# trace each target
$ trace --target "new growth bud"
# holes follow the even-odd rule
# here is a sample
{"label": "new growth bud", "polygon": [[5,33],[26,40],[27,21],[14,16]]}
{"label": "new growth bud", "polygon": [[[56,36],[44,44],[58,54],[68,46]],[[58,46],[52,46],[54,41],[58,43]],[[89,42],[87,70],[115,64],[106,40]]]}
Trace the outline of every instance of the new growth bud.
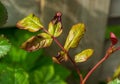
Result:
{"label": "new growth bud", "polygon": [[113,45],[117,44],[118,40],[116,36],[112,31],[110,34],[110,39],[112,43],[112,45]]}

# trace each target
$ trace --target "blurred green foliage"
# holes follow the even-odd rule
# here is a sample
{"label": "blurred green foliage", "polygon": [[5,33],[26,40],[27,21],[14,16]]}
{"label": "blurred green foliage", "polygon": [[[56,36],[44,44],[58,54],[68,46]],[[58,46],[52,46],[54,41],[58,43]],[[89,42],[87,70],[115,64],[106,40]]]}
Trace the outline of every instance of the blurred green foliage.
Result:
{"label": "blurred green foliage", "polygon": [[108,83],[109,84],[120,84],[120,80],[117,78],[113,80]]}
{"label": "blurred green foliage", "polygon": [[[8,29],[0,29],[0,34],[2,34],[8,38],[10,43],[11,43],[11,48],[7,55],[3,58],[0,59],[0,84],[68,84],[65,81],[68,76],[71,73],[67,69],[62,67],[61,65],[55,64],[52,61],[51,57],[45,54],[43,50],[44,49],[37,50],[39,51],[29,52],[25,51],[20,48],[20,46],[25,40],[34,35],[36,35],[36,33],[31,33],[27,31],[20,30],[16,28],[10,28]],[[38,31],[37,33],[39,33]]]}
{"label": "blurred green foliage", "polygon": [[7,54],[7,53],[10,49],[11,45],[8,40],[8,39],[3,36],[5,35],[1,35],[0,38],[0,58]]}
{"label": "blurred green foliage", "polygon": [[120,37],[120,25],[108,25],[105,35],[105,38],[108,39],[109,39],[110,32],[114,32],[117,37]]}
{"label": "blurred green foliage", "polygon": [[19,68],[14,69],[14,68],[2,63],[1,62],[0,69],[0,84],[29,84],[28,75],[21,67],[21,69]]}

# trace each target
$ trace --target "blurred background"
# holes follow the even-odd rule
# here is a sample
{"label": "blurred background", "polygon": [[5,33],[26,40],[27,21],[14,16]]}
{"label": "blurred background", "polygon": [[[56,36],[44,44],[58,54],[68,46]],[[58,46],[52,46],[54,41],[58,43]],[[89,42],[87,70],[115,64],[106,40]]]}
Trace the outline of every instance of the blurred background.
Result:
{"label": "blurred background", "polygon": [[[29,53],[21,49],[20,50],[20,45],[30,37],[40,32],[35,33],[31,33],[27,31],[16,28],[16,23],[23,18],[28,15],[32,13],[39,17],[42,22],[47,29],[48,25],[48,24],[53,17],[56,12],[58,11],[62,12],[63,34],[58,38],[60,42],[64,44],[66,37],[71,26],[77,23],[82,22],[86,25],[86,32],[84,37],[80,42],[79,46],[75,49],[71,49],[70,51],[71,56],[87,48],[93,48],[95,52],[93,56],[87,61],[83,63],[78,64],[79,67],[82,72],[84,76],[104,55],[107,48],[110,44],[109,39],[109,32],[113,32],[118,36],[116,37],[120,38],[120,0],[0,0],[0,4],[1,2],[7,10],[7,14],[6,17],[8,17],[7,20],[6,24],[5,24],[0,27],[0,35],[4,34],[4,36],[8,39],[12,46],[10,50],[7,55],[1,58],[0,59],[0,71],[4,71],[0,73],[0,84],[79,84],[79,79],[73,67],[69,62],[66,64],[61,65],[53,63],[51,59],[51,56],[55,56],[60,49],[59,47],[54,44],[50,47],[46,49],[41,49],[37,51]],[[91,75],[86,84],[105,84],[108,79],[112,77],[116,69],[120,64],[120,52],[117,52],[114,54],[106,61]],[[0,23],[2,23],[4,19],[1,15],[0,20],[1,18]],[[2,14],[2,6],[0,6],[0,14]],[[120,42],[117,44],[120,45]]]}

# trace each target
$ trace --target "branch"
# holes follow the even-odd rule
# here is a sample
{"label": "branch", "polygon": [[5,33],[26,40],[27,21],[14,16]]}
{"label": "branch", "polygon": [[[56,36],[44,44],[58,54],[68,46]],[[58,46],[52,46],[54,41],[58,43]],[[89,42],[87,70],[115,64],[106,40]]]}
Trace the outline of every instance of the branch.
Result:
{"label": "branch", "polygon": [[115,46],[110,46],[107,51],[104,57],[91,69],[85,77],[82,82],[82,84],[85,84],[86,81],[90,76],[96,69],[97,68],[106,60],[107,60],[110,55],[116,51],[117,51],[117,47],[115,50],[114,47]]}
{"label": "branch", "polygon": [[43,31],[49,34],[60,48],[67,54],[68,58],[73,65],[77,72],[79,76],[80,80],[80,84],[81,84],[81,83],[83,80],[82,74],[81,74],[79,69],[75,62],[70,56],[68,52],[69,51],[66,51],[62,45],[57,39],[58,38],[56,38],[50,34],[49,33],[44,27],[43,30]]}

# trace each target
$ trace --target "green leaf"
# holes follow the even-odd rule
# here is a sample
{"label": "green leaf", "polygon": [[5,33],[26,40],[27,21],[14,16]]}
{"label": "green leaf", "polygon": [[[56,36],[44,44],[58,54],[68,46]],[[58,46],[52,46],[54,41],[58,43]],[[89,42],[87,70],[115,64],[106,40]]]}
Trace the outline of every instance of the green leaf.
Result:
{"label": "green leaf", "polygon": [[80,53],[76,55],[75,56],[75,62],[83,62],[87,60],[89,58],[90,58],[93,53],[93,49],[87,49],[85,50]]}
{"label": "green leaf", "polygon": [[[36,73],[35,77],[37,78],[34,79],[38,79],[36,81],[39,79],[42,81],[43,81],[44,78],[44,82],[46,82],[50,80],[53,76],[54,74],[54,70],[53,66],[49,66],[46,68],[47,67],[43,67],[42,66],[41,71],[35,71],[35,75]],[[38,75],[39,76],[37,76],[37,75]],[[42,83],[42,82],[41,82],[41,83]]]}
{"label": "green leaf", "polygon": [[29,15],[17,23],[17,26],[18,28],[27,30],[31,32],[35,32],[43,28],[43,26],[40,21],[38,17],[37,17],[33,14],[31,14]]}
{"label": "green leaf", "polygon": [[0,84],[14,84],[14,75],[13,77],[14,73],[13,68],[11,68],[4,64],[0,64]]}
{"label": "green leaf", "polygon": [[109,84],[120,84],[120,80],[117,78],[113,80],[108,83]]}
{"label": "green leaf", "polygon": [[7,53],[10,49],[11,45],[8,41],[8,39],[6,39],[2,34],[0,37],[0,58],[5,55],[7,54]]}
{"label": "green leaf", "polygon": [[8,16],[7,10],[6,9],[2,3],[0,1],[0,26],[1,26],[6,23]]}
{"label": "green leaf", "polygon": [[[4,58],[5,59],[1,59],[2,62],[7,62],[7,63],[12,65],[14,66],[18,66],[22,67],[26,70],[28,71],[32,69],[34,68],[32,67],[41,67],[39,66],[43,65],[43,63],[39,63],[39,61],[41,61],[42,60],[44,61],[46,61],[47,59],[47,64],[48,62],[47,58],[48,59],[49,56],[45,56],[45,55],[43,56],[43,49],[38,50],[33,52],[30,52],[30,53],[22,49],[20,49],[20,45],[27,39],[34,35],[38,34],[39,32],[32,33],[32,32],[20,30],[20,29],[13,28],[11,31],[11,29],[7,29],[7,32],[6,29],[5,30],[4,28],[0,30],[0,33],[4,34],[5,37],[6,35],[7,39],[8,37],[11,44],[11,46],[10,50]],[[46,59],[44,60],[43,59],[44,59],[43,57],[46,57]],[[39,59],[41,58],[42,56],[42,59],[41,60]]]}
{"label": "green leaf", "polygon": [[41,33],[36,36],[34,36],[29,39],[24,43],[22,44],[22,48],[28,51],[34,51],[40,49],[38,48],[42,48],[49,47],[51,45],[52,41],[52,40],[51,36],[46,33]]}
{"label": "green leaf", "polygon": [[9,66],[4,64],[0,64],[0,84],[29,84],[28,78],[28,74],[22,69],[15,68],[15,69],[11,67],[9,67]]}
{"label": "green leaf", "polygon": [[115,71],[113,78],[116,78],[120,76],[120,65]]}
{"label": "green leaf", "polygon": [[60,36],[62,32],[62,28],[61,15],[63,15],[59,12],[57,13],[56,14],[49,24],[48,32],[53,36],[56,37]]}
{"label": "green leaf", "polygon": [[71,73],[68,69],[64,67],[59,64],[54,63],[56,64],[54,64],[55,74],[60,76],[61,79],[66,80],[66,79]]}
{"label": "green leaf", "polygon": [[15,84],[29,84],[29,75],[22,69],[15,69],[15,75],[14,73],[15,79]]}
{"label": "green leaf", "polygon": [[[33,75],[34,75],[32,79],[31,84],[67,84],[62,80],[61,79],[58,75],[56,75],[54,71],[54,67],[51,65],[47,65],[49,66],[44,66],[39,69],[35,71],[34,71]],[[32,76],[31,75],[31,77],[32,77]]]}
{"label": "green leaf", "polygon": [[69,48],[74,48],[78,46],[80,40],[83,36],[85,32],[85,25],[83,23],[79,23],[77,24],[72,26],[72,27],[69,33],[66,41],[64,47],[66,50],[69,50]]}

